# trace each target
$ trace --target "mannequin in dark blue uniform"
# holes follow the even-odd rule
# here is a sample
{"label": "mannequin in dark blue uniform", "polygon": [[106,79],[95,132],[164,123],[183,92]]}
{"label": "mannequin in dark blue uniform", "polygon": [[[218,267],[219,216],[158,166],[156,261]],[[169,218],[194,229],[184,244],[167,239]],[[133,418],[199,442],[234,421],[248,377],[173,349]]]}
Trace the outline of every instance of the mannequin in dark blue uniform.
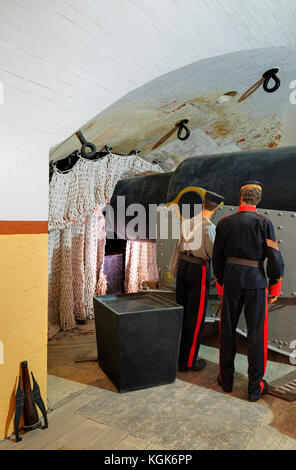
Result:
{"label": "mannequin in dark blue uniform", "polygon": [[271,297],[269,303],[274,303],[280,294],[284,267],[283,260],[276,239],[272,222],[256,212],[256,206],[260,203],[262,192],[262,184],[252,181],[244,184],[241,189],[241,204],[238,212],[219,221],[217,225],[215,242],[213,252],[213,267],[218,293],[222,298],[220,329],[220,357],[218,383],[222,386],[225,392],[231,392],[233,384],[235,349],[235,334],[240,315],[243,308],[246,320],[248,333],[247,339],[248,343],[249,380],[248,393],[250,401],[256,401],[268,391],[268,384],[263,380],[267,359],[268,330],[268,301],[267,282],[263,262],[267,257],[266,273],[269,280],[268,290]]}

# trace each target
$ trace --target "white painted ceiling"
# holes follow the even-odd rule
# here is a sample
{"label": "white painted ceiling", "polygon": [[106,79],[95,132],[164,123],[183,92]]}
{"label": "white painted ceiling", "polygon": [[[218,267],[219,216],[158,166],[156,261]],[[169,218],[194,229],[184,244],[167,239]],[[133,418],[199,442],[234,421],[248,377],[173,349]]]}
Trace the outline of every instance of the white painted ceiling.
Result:
{"label": "white painted ceiling", "polygon": [[[81,128],[84,135],[100,149],[107,145],[113,148],[113,152],[128,153],[134,149],[142,151],[140,155],[151,161],[158,159],[164,170],[173,170],[183,159],[191,156],[284,146],[296,145],[296,105],[290,102],[291,84],[296,76],[295,47],[283,47],[244,51],[199,61],[162,76],[131,92],[101,113]],[[241,103],[238,99],[254,84],[260,79],[265,71],[275,67],[279,68],[278,75],[281,81],[280,88],[273,93],[265,93],[262,86]],[[176,131],[155,150],[154,146],[182,119],[189,119],[190,138],[184,142],[178,140]],[[75,134],[51,153],[52,159],[60,159],[81,146]],[[233,94],[225,102],[225,93]],[[272,79],[269,86],[275,85]]]}
{"label": "white painted ceiling", "polygon": [[37,140],[42,136],[52,147],[65,139],[80,127],[127,93],[162,75],[199,60],[238,51],[266,47],[290,46],[296,44],[296,0],[93,0],[0,0],[0,79],[4,82],[8,106],[3,108],[0,118],[8,127],[18,125],[18,135],[25,138],[34,134]]}
{"label": "white painted ceiling", "polygon": [[[4,102],[0,106],[0,148],[1,164],[0,181],[1,193],[5,195],[0,201],[0,217],[6,220],[45,220],[47,216],[48,150],[62,142],[109,107],[127,94],[164,75],[192,65],[192,72],[197,61],[227,54],[263,48],[288,48],[296,45],[296,0],[290,0],[0,0],[0,98],[2,86],[4,90]],[[247,77],[246,84],[258,75],[260,67],[246,63]],[[220,89],[228,90],[230,83],[223,80],[225,69],[221,68]],[[294,52],[293,47],[290,51],[288,78],[291,74]],[[112,134],[101,140],[113,146],[115,141]],[[214,93],[212,77],[208,77],[208,92]],[[271,55],[267,63],[274,64],[276,57]],[[189,87],[195,98],[200,91]],[[130,135],[126,143],[127,148],[133,143]],[[153,127],[151,142],[156,136],[156,131]],[[241,84],[236,81],[233,86],[237,87]],[[183,103],[183,97],[178,94],[178,98]],[[156,117],[153,110],[150,118]],[[232,71],[237,72],[235,63]],[[194,129],[193,135],[200,131]]]}

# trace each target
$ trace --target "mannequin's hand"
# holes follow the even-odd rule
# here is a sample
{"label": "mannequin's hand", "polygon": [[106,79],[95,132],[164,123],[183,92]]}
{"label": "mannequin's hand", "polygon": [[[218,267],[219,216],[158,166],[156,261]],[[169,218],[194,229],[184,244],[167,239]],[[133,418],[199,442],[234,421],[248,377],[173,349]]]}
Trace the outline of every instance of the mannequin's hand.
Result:
{"label": "mannequin's hand", "polygon": [[269,298],[268,303],[271,304],[275,303],[277,301],[278,297],[276,296]]}

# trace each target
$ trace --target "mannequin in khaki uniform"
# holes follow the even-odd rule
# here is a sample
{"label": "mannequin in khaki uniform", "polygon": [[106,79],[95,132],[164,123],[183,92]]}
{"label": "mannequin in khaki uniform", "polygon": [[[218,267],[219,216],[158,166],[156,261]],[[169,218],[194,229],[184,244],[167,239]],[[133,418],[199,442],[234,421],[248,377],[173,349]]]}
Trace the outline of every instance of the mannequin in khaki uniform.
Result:
{"label": "mannequin in khaki uniform", "polygon": [[181,338],[179,358],[179,370],[184,372],[190,370],[198,371],[203,369],[206,365],[205,360],[201,359],[197,360],[198,353],[202,337],[208,298],[209,286],[211,274],[210,266],[215,238],[216,231],[215,226],[210,220],[223,200],[223,197],[211,192],[206,192],[201,215],[189,220],[182,222],[182,234],[176,245],[175,251],[172,258],[170,269],[175,275],[177,271],[176,294],[176,302],[184,307],[184,313]]}

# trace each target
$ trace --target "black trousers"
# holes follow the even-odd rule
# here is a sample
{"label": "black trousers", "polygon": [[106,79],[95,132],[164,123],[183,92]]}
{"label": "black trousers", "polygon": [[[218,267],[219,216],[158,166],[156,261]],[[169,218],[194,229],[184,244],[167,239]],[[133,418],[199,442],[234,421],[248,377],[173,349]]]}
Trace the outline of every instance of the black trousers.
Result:
{"label": "black trousers", "polygon": [[249,383],[248,390],[249,394],[257,394],[261,393],[263,385],[262,380],[265,372],[267,359],[268,335],[268,316],[267,289],[232,289],[224,286],[220,323],[220,380],[225,384],[232,386],[234,371],[234,362],[236,351],[235,338],[238,321],[243,308],[247,326],[248,358],[249,370],[248,368]]}
{"label": "black trousers", "polygon": [[184,307],[184,313],[181,337],[179,360],[179,365],[186,366],[190,368],[196,360],[201,342],[207,306],[210,278],[210,269],[209,264],[205,265],[201,265],[181,260],[178,269],[176,287],[176,302]]}

